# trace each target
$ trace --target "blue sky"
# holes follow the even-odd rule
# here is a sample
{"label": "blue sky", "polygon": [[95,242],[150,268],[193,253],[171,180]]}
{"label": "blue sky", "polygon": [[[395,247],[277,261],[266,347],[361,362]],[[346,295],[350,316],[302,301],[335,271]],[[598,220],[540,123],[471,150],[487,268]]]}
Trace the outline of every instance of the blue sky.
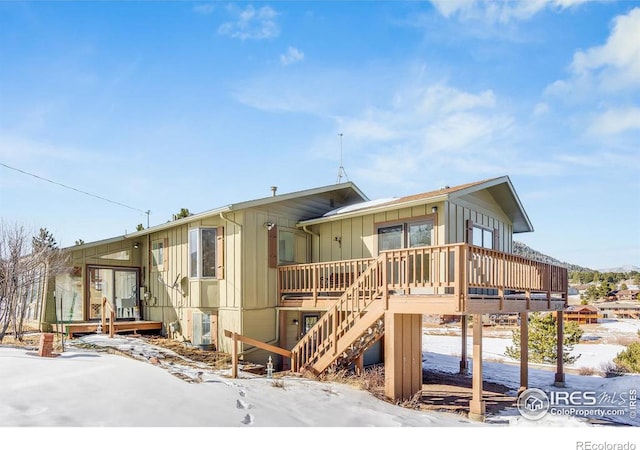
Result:
{"label": "blue sky", "polygon": [[441,1],[155,2],[0,2],[0,163],[130,206],[126,207],[78,193],[0,166],[0,215],[5,222],[50,229],[63,246],[120,235],[147,221],[144,211],[151,210],[150,225],[162,224],[183,207],[195,213],[230,203],[268,196],[273,184],[283,193],[336,183],[340,159],[340,132],[346,176],[372,199],[405,195],[509,174],[536,230],[514,238],[558,259],[597,269],[640,262],[640,2],[585,2],[577,0],[546,0],[527,2]]}

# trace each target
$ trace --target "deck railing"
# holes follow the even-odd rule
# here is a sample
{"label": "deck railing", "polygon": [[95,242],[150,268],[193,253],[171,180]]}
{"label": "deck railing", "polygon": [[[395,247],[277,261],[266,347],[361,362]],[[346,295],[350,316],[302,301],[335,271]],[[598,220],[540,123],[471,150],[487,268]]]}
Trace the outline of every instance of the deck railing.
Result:
{"label": "deck railing", "polygon": [[[524,296],[536,295],[547,298],[566,298],[567,282],[567,269],[515,255],[465,244],[450,244],[446,245],[393,250],[381,252],[384,257],[383,265],[385,270],[386,287],[388,291],[403,291],[407,294],[415,293],[425,295],[450,295],[469,296],[500,297],[520,294]],[[280,296],[287,295],[311,296],[316,300],[319,293],[331,293],[338,297],[371,265],[374,259],[351,260],[283,266],[279,267],[279,282]],[[380,273],[379,283],[383,278]]]}
{"label": "deck railing", "polygon": [[279,266],[279,287],[281,295],[292,294],[302,294],[311,296],[316,300],[319,294],[334,294],[341,295],[355,280],[359,275],[365,271],[374,260],[373,258],[367,258],[328,262]]}
{"label": "deck railing", "polygon": [[292,370],[297,371],[305,367],[309,367],[318,362],[320,358],[328,354],[337,357],[338,349],[338,343],[343,336],[355,326],[362,314],[374,300],[381,297],[380,285],[382,269],[379,259],[373,260],[368,266],[345,291],[326,313],[322,315],[316,323],[300,340],[292,350]]}
{"label": "deck railing", "polygon": [[567,269],[531,260],[518,256],[465,244],[446,245],[383,251],[376,260],[358,260],[280,267],[281,293],[317,294],[318,284],[313,281],[319,272],[342,275],[345,280],[353,280],[352,284],[338,283],[331,288],[346,286],[338,299],[296,345],[292,350],[293,371],[308,366],[320,371],[348,345],[376,320],[388,309],[389,297],[394,294],[443,295],[458,299],[458,311],[465,311],[467,299],[471,297],[522,297],[530,300],[534,294],[543,294],[543,299],[559,298],[566,301],[567,281]]}

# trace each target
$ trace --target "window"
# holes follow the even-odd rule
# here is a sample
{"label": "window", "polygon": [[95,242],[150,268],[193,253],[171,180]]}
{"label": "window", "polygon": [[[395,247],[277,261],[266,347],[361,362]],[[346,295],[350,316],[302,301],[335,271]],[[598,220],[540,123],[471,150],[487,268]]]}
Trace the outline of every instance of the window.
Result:
{"label": "window", "polygon": [[287,231],[281,230],[279,233],[279,237],[278,256],[280,264],[285,263],[295,263],[295,237],[294,233]]}
{"label": "window", "polygon": [[378,247],[380,252],[381,251],[402,248],[403,246],[403,225],[394,225],[396,226],[383,227],[378,229]]}
{"label": "window", "polygon": [[427,246],[431,246],[433,241],[433,221],[429,220],[425,221],[420,221],[410,222],[388,226],[378,227],[378,251],[382,251],[395,249],[420,247]]}
{"label": "window", "polygon": [[222,239],[223,233],[221,232],[222,228],[194,228],[189,231],[189,273],[191,278],[222,278],[221,265],[217,262],[222,260],[221,251],[218,238]]}
{"label": "window", "polygon": [[475,225],[473,227],[473,245],[489,249],[493,249],[494,242],[493,235],[493,230],[489,229]]}
{"label": "window", "polygon": [[152,269],[155,271],[163,271],[167,269],[166,258],[166,248],[167,246],[166,239],[161,240],[156,240],[152,242],[152,247],[151,251],[152,259]]}

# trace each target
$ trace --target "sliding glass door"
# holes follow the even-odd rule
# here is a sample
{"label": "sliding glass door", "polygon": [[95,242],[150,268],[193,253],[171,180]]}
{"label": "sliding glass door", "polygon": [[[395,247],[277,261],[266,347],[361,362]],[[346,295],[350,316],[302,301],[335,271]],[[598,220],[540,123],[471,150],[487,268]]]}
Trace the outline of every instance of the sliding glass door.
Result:
{"label": "sliding glass door", "polygon": [[116,319],[139,319],[138,290],[138,270],[130,268],[100,267],[93,267],[89,266],[87,271],[88,275],[87,297],[88,301],[87,310],[87,316],[88,320],[101,319],[101,307],[104,299],[110,303],[116,314]]}

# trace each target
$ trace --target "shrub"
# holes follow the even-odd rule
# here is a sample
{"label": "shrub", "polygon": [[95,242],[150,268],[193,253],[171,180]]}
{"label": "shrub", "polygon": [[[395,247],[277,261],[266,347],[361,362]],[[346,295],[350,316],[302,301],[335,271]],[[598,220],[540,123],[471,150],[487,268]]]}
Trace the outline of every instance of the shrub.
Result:
{"label": "shrub", "polygon": [[596,372],[596,370],[594,368],[590,367],[581,367],[579,370],[579,374],[583,376],[591,376],[595,374]]}
{"label": "shrub", "polygon": [[[541,315],[540,313],[532,313],[529,319],[529,332],[528,336],[529,346],[529,361],[536,363],[556,363],[558,358],[556,340],[557,334],[556,317],[552,314]],[[570,353],[582,337],[583,331],[576,322],[564,322],[563,362],[567,364],[570,364],[576,361],[580,355],[570,357]],[[520,358],[520,334],[519,330],[514,330],[512,336],[513,345],[506,348],[505,355],[516,360]]]}
{"label": "shrub", "polygon": [[601,364],[601,369],[602,373],[605,378],[611,378],[620,376],[624,375],[625,371],[619,366],[613,362],[609,361]]}
{"label": "shrub", "polygon": [[618,367],[622,369],[626,372],[635,373],[640,373],[640,342],[633,342],[628,345],[626,349],[622,351],[614,358],[614,362]]}

